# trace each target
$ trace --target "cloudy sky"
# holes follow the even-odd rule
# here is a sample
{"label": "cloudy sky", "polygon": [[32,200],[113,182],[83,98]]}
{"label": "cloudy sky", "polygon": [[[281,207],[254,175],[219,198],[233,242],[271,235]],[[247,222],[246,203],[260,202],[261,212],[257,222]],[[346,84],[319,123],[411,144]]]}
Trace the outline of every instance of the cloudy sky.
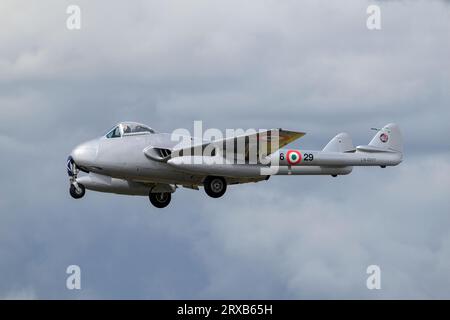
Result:
{"label": "cloudy sky", "polygon": [[[136,1],[132,4],[98,0],[45,1],[1,0],[0,11],[0,298],[271,298],[275,299],[344,298],[450,298],[450,141],[450,59],[450,2],[441,0],[367,1],[190,0]],[[231,128],[267,128],[280,127],[308,132],[295,146],[305,148],[321,148],[339,131],[351,133],[355,144],[367,144],[373,134],[370,129],[393,121],[401,125],[405,140],[405,161],[395,168],[356,168],[349,177],[274,177],[267,182],[230,188],[223,198],[211,199],[202,191],[178,189],[168,209],[156,210],[145,197],[130,197],[88,192],[81,201],[70,198],[64,160],[76,144],[100,135],[120,120],[137,120],[165,133],[177,128],[192,129],[194,120],[204,120],[204,127]],[[66,290],[66,268],[73,263],[82,269],[82,290]],[[368,31],[366,8],[372,3],[381,6],[381,31]],[[366,267],[372,264],[381,266],[381,290],[366,289]],[[70,31],[66,28],[67,6],[73,4],[81,7],[81,30]]]}

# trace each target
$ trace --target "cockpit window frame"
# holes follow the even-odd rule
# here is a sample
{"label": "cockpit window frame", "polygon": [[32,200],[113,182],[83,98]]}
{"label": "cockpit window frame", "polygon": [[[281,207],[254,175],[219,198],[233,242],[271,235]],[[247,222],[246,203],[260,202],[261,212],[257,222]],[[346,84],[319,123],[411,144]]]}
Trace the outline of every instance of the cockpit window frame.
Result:
{"label": "cockpit window frame", "polygon": [[[156,133],[156,131],[148,126],[140,123],[132,122],[121,122],[115,126],[106,133],[104,137],[108,139],[120,138],[132,136],[147,135]],[[126,126],[130,127],[132,131],[133,130],[137,128],[141,128],[141,131],[135,132],[125,132],[124,127],[125,126]],[[119,128],[120,136],[112,136],[112,133],[118,128]]]}
{"label": "cockpit window frame", "polygon": [[[139,123],[135,123],[125,122],[120,124],[122,133],[122,137],[132,136],[143,135],[154,134],[155,132],[153,129],[145,125]],[[131,127],[133,131],[134,129],[135,128],[140,127],[147,130],[140,131],[136,132],[125,132],[124,127],[125,125]]]}
{"label": "cockpit window frame", "polygon": [[[119,126],[121,125],[117,125],[111,129],[105,136],[107,139],[111,139],[120,138],[123,136],[123,132],[121,127]],[[119,130],[119,135],[113,135],[114,133],[118,128]]]}

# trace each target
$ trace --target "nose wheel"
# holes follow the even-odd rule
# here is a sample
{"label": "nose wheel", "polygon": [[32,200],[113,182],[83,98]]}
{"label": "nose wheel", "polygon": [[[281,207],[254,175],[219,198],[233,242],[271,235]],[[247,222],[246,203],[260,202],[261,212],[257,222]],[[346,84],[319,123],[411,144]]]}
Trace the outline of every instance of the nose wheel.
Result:
{"label": "nose wheel", "polygon": [[69,176],[70,184],[69,192],[70,194],[74,199],[78,199],[82,198],[85,194],[85,187],[81,184],[77,183],[76,179],[79,171],[72,157],[69,157],[67,161],[67,172]]}
{"label": "nose wheel", "polygon": [[70,187],[69,191],[71,196],[75,199],[79,199],[83,197],[85,194],[85,188],[83,185],[79,184],[71,184]]}
{"label": "nose wheel", "polygon": [[149,193],[149,197],[151,204],[158,208],[163,208],[169,205],[169,204],[171,200],[171,193],[167,192],[163,192],[159,193]]}

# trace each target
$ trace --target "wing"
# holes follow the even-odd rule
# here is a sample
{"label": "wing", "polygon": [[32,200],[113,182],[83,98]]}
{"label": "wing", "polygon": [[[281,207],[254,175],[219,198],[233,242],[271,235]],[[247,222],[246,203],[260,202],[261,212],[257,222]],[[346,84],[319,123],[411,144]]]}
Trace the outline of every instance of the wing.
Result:
{"label": "wing", "polygon": [[305,132],[298,132],[279,129],[274,129],[255,132],[229,138],[217,140],[201,144],[196,145],[186,148],[172,150],[171,155],[167,157],[167,159],[181,156],[195,155],[210,156],[214,156],[218,153],[222,154],[223,156],[233,154],[234,158],[239,158],[247,160],[252,157],[257,157],[256,160],[269,155],[288,144],[305,135]]}

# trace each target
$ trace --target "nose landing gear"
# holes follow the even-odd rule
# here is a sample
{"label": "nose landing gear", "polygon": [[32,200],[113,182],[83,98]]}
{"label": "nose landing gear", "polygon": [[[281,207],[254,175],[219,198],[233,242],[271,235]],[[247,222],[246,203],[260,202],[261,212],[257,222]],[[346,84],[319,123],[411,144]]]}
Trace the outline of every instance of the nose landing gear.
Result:
{"label": "nose landing gear", "polygon": [[67,171],[69,176],[70,184],[69,192],[70,194],[74,199],[78,199],[82,198],[85,194],[85,187],[81,184],[77,183],[76,179],[79,171],[72,157],[69,157],[67,161]]}

